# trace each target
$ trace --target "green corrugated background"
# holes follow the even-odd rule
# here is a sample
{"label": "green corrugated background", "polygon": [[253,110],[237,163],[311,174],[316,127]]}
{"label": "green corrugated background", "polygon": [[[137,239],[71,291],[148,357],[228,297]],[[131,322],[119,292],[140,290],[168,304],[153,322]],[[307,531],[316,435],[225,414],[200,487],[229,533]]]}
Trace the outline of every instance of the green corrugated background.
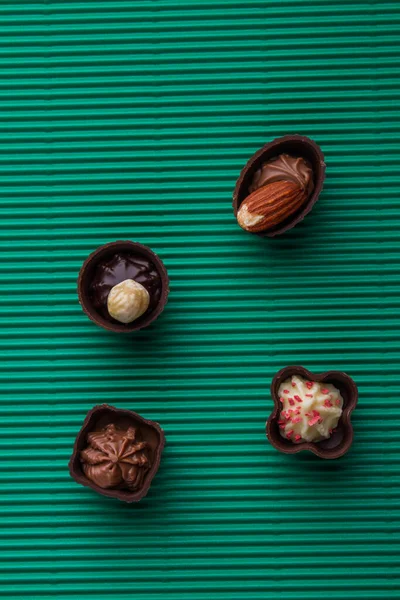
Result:
{"label": "green corrugated background", "polygon": [[[0,593],[2,598],[186,600],[298,600],[399,598],[400,303],[400,131],[400,2],[311,0],[111,1],[7,2],[0,3],[0,43],[1,357],[1,522]],[[237,175],[248,157],[266,141],[287,133],[307,134],[321,144],[328,164],[326,186],[319,203],[303,224],[278,240],[263,240],[240,231],[231,213],[231,195]],[[287,457],[276,452],[265,440],[264,424],[271,407],[268,387],[275,370],[294,362],[315,370],[344,369],[359,383],[360,403],[354,415],[355,443],[346,458],[330,464],[307,454]],[[162,423],[168,439],[161,469],[146,500],[130,507],[101,497],[73,483],[66,468],[75,435],[88,409],[101,401],[132,409]],[[115,336],[93,326],[77,304],[76,279],[82,261],[97,245],[117,239],[134,239],[149,245],[163,258],[171,276],[170,303],[157,324],[133,337]]]}

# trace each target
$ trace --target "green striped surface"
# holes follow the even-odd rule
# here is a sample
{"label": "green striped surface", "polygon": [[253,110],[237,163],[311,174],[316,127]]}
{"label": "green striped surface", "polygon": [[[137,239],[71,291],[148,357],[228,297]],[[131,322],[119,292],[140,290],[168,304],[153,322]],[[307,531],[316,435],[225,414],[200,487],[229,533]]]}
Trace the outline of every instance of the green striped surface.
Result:
{"label": "green striped surface", "polygon": [[[0,62],[1,342],[1,517],[0,594],[2,598],[124,600],[295,600],[400,598],[399,461],[400,155],[399,2],[308,0],[103,0],[89,1],[5,2],[0,3]],[[305,222],[278,240],[264,240],[239,230],[231,210],[231,194],[240,169],[254,151],[274,137],[294,132],[317,140],[326,155],[327,179],[321,199]],[[264,426],[272,406],[268,388],[275,371],[288,364],[301,364],[317,372],[332,368],[346,370],[359,383],[360,403],[354,415],[355,441],[349,455],[333,463],[305,454],[284,457],[266,442]],[[73,441],[87,411],[101,401],[137,411],[163,425],[168,439],[162,465],[147,498],[135,507],[104,498],[70,480],[67,467]],[[164,260],[172,280],[167,310],[151,328],[130,337],[109,334],[90,323],[77,303],[76,278],[84,258],[101,243],[129,238],[150,245]]]}

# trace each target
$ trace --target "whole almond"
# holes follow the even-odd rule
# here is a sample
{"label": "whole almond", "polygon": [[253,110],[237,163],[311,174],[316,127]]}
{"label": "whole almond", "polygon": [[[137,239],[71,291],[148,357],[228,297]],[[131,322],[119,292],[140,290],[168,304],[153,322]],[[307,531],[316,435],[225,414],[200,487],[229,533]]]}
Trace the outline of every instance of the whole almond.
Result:
{"label": "whole almond", "polygon": [[237,219],[240,226],[247,231],[255,233],[270,230],[284,221],[301,207],[307,198],[307,194],[297,183],[281,180],[269,184],[258,189],[249,195],[242,203],[237,214]]}

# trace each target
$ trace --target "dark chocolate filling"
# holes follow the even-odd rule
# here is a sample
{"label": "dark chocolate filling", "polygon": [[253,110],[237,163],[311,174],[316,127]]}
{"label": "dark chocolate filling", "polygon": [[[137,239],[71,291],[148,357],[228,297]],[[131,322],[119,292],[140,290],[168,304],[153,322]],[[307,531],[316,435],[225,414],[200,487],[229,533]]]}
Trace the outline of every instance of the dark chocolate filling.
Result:
{"label": "dark chocolate filling", "polygon": [[124,253],[116,253],[113,257],[104,262],[98,264],[95,270],[94,277],[90,287],[90,297],[94,307],[103,317],[112,322],[116,322],[109,314],[107,306],[107,302],[110,291],[116,285],[127,279],[132,279],[144,286],[148,292],[150,297],[150,302],[147,310],[144,315],[148,314],[157,306],[161,293],[161,279],[159,274],[153,263],[147,259],[141,256]]}

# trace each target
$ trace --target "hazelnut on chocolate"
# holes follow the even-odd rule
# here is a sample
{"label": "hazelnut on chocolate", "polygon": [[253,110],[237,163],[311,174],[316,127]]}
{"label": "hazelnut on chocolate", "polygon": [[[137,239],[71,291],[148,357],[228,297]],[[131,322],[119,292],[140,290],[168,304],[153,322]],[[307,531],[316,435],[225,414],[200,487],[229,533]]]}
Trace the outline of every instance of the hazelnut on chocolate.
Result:
{"label": "hazelnut on chocolate", "polygon": [[234,190],[233,203],[234,213],[240,226],[247,231],[263,236],[273,237],[282,234],[302,220],[316,202],[322,189],[325,173],[324,157],[319,147],[307,137],[294,135],[276,139],[262,148],[251,157],[241,173]]}
{"label": "hazelnut on chocolate", "polygon": [[146,327],[157,318],[162,311],[166,303],[169,291],[169,282],[167,272],[160,258],[149,248],[141,244],[129,241],[121,241],[104,245],[91,254],[84,263],[80,271],[78,282],[78,294],[81,305],[85,313],[97,324],[108,330],[124,333],[132,332]]}

